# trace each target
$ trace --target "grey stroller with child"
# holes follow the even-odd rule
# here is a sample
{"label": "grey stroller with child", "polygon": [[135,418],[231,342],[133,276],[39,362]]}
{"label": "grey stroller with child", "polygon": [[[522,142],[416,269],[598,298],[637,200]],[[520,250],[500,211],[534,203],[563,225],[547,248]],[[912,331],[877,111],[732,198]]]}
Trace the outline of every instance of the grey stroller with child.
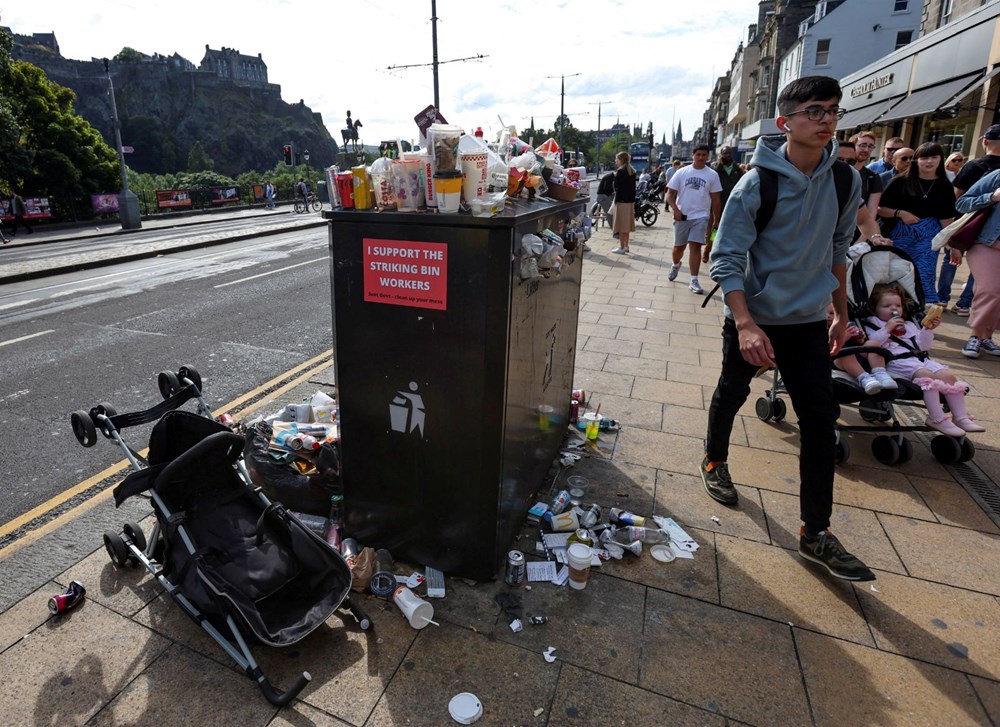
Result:
{"label": "grey stroller with child", "polygon": [[[872,454],[879,463],[891,465],[904,464],[913,458],[913,444],[904,435],[909,432],[935,432],[929,447],[933,455],[940,463],[949,464],[970,461],[975,455],[975,446],[966,436],[954,437],[939,433],[925,424],[904,424],[897,415],[897,403],[925,409],[923,390],[916,384],[902,377],[893,376],[898,388],[868,393],[855,377],[832,365],[832,379],[834,396],[839,406],[854,409],[867,424],[859,425],[838,422],[836,426],[836,458],[838,463],[846,463],[850,456],[850,446],[844,432],[876,432],[871,444]],[[852,247],[848,269],[848,310],[851,320],[864,332],[864,319],[873,314],[868,308],[868,300],[873,287],[880,283],[896,283],[905,290],[910,300],[908,312],[910,318],[917,320],[923,316],[925,299],[917,270],[911,259],[903,250],[890,246],[871,247],[865,243]],[[779,371],[774,368],[772,385],[755,403],[755,413],[763,421],[781,421],[787,413],[786,403],[778,396],[785,391]],[[888,350],[872,346],[850,345],[840,350],[833,360],[855,355],[866,370],[872,368],[862,353],[875,352],[889,361],[895,357]]]}

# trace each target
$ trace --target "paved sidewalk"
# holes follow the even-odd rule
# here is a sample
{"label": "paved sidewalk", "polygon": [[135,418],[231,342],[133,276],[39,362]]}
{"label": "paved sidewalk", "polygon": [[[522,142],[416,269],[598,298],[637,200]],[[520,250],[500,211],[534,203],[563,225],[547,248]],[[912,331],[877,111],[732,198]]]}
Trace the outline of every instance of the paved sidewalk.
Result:
{"label": "paved sidewalk", "polygon": [[[147,577],[134,570],[115,571],[100,548],[0,615],[0,698],[10,724],[176,724],[430,726],[451,724],[446,705],[454,693],[473,691],[485,706],[481,725],[861,725],[1000,724],[1000,528],[929,453],[926,438],[914,437],[914,460],[897,467],[882,466],[871,456],[866,435],[851,435],[852,457],[837,472],[833,530],[878,573],[872,585],[837,582],[797,557],[797,429],[793,413],[781,424],[762,423],[753,415],[753,396],[736,425],[730,464],[741,494],[741,506],[728,510],[707,497],[697,474],[708,402],[719,370],[721,304],[688,292],[686,265],[676,283],[666,282],[672,233],[663,217],[655,228],[637,230],[628,257],[610,254],[615,245],[606,229],[598,230],[585,261],[575,383],[624,427],[618,435],[602,435],[598,448],[572,468],[591,480],[590,496],[603,505],[674,517],[701,544],[693,559],[661,564],[644,554],[596,568],[583,592],[541,584],[519,591],[525,614],[546,614],[549,622],[514,634],[493,599],[507,587],[447,578],[447,598],[432,602],[441,627],[412,631],[394,607],[366,601],[377,628],[370,637],[336,618],[289,650],[255,650],[267,674],[282,688],[306,668],[315,679],[292,706],[277,710]],[[954,366],[973,387],[969,407],[991,431],[972,437],[978,449],[974,462],[988,479],[1000,480],[1000,360],[961,358],[965,322],[946,314],[935,356]],[[48,618],[45,600],[74,578],[88,585],[88,601],[62,617]],[[284,397],[289,402],[331,383],[327,372]],[[527,526],[518,547],[530,552],[538,530]],[[556,647],[554,664],[541,657],[548,646]]]}

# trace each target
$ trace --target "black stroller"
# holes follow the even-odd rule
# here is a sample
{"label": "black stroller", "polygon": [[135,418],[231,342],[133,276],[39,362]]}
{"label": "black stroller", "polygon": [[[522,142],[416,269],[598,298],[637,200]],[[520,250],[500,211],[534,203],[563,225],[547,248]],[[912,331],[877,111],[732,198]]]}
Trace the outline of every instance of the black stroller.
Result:
{"label": "black stroller", "polygon": [[[895,404],[901,402],[924,409],[922,389],[909,380],[894,376],[898,389],[867,394],[853,376],[833,366],[832,379],[834,396],[839,405],[856,409],[866,425],[837,424],[836,458],[838,463],[848,462],[851,447],[842,432],[877,432],[871,443],[873,457],[881,463],[892,465],[904,464],[913,458],[913,443],[904,437],[905,432],[937,432],[924,424],[906,426],[898,420]],[[851,318],[863,330],[862,320],[869,315],[867,303],[872,287],[879,283],[897,283],[904,288],[912,301],[912,310],[906,311],[913,317],[919,317],[924,309],[924,296],[919,276],[911,259],[903,250],[890,246],[879,246],[857,254],[848,267],[848,307]],[[966,436],[959,437],[937,434],[930,442],[931,453],[943,465],[970,461],[975,456],[975,446]],[[773,384],[756,402],[755,411],[761,421],[780,421],[786,415],[787,407],[778,395],[785,391],[779,373],[775,368]],[[848,346],[839,351],[836,358],[855,355],[864,351],[875,351],[890,360],[893,356],[889,351],[874,347]]]}
{"label": "black stroller", "polygon": [[[184,401],[195,396],[202,405],[200,390],[188,376],[180,376],[181,388],[154,408],[128,415],[115,415],[106,404],[72,414],[74,431],[86,447],[95,426],[122,446],[136,470],[114,489],[116,506],[138,493],[149,492],[157,522],[148,541],[137,523],[125,523],[122,532],[105,532],[104,545],[113,563],[121,568],[131,563],[145,567],[183,609],[226,651],[258,686],[270,703],[280,707],[291,701],[312,679],[305,671],[286,692],[278,692],[265,677],[248,647],[248,640],[273,647],[294,644],[325,622],[337,609],[346,608],[365,631],[372,622],[348,597],[352,573],[340,554],[252,484],[240,458],[245,438],[206,416],[175,409]],[[157,421],[150,436],[147,467],[141,468],[135,459],[139,455],[125,445],[117,429],[127,420],[128,425]]]}

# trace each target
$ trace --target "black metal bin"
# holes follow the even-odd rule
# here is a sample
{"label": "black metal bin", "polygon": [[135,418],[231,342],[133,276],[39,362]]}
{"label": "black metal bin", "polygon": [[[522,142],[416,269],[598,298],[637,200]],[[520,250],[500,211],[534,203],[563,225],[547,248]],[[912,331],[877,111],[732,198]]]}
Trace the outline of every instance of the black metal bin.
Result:
{"label": "black metal bin", "polygon": [[323,213],[329,222],[336,382],[338,394],[346,533],[366,545],[388,548],[399,559],[482,581],[493,577],[542,485],[565,433],[573,378],[583,252],[565,250],[559,276],[521,280],[519,258],[522,234],[560,227],[561,223],[583,212],[586,197],[567,203],[519,200],[497,217],[339,210]]}

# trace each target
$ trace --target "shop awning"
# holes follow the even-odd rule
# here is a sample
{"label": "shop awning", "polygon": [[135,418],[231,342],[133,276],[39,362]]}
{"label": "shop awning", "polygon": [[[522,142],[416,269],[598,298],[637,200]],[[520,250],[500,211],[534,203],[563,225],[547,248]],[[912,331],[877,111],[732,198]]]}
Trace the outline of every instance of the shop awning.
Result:
{"label": "shop awning", "polygon": [[901,100],[904,97],[901,95],[857,109],[851,110],[838,122],[837,128],[841,130],[851,129],[861,125],[870,124]]}
{"label": "shop awning", "polygon": [[964,92],[983,79],[983,72],[954,79],[938,85],[913,92],[884,116],[880,121],[894,121],[912,117],[917,117],[937,111],[952,105],[951,102],[964,96]]}

